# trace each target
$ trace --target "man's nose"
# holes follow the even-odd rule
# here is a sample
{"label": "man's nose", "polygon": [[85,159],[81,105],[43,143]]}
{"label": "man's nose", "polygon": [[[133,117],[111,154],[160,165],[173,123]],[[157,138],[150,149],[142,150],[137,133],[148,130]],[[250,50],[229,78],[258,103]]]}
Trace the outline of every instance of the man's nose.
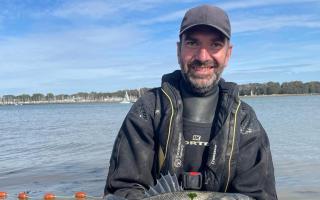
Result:
{"label": "man's nose", "polygon": [[196,56],[198,60],[202,61],[206,61],[211,59],[211,56],[207,48],[202,48],[204,47],[198,49],[200,50],[197,51],[197,55]]}

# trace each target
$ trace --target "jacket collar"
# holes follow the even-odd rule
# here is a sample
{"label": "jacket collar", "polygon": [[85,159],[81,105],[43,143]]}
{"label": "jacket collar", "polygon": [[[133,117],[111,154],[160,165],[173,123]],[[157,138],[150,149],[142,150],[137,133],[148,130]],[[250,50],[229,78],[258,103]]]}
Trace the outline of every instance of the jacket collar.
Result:
{"label": "jacket collar", "polygon": [[[239,102],[238,89],[238,87],[236,83],[228,82],[221,78],[218,84],[219,88],[219,97],[215,119],[216,122],[218,126],[216,127],[222,126],[224,123],[227,117],[231,111],[233,106],[235,102]],[[182,101],[180,93],[180,81],[182,77],[180,69],[175,71],[171,73],[167,74],[165,74],[162,78],[162,89],[169,95],[172,100],[173,104],[173,106],[176,110],[178,108]]]}

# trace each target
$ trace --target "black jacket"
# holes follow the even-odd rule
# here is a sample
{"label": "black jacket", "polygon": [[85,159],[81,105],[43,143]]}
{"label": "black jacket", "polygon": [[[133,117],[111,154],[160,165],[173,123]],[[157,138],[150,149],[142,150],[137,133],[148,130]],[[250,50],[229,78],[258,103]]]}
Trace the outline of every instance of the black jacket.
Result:
{"label": "black jacket", "polygon": [[[184,144],[182,119],[183,105],[180,94],[179,83],[181,79],[181,71],[176,71],[163,77],[161,88],[152,89],[143,96],[132,106],[123,123],[114,145],[105,189],[105,194],[111,193],[131,199],[141,199],[144,193],[144,189],[153,184],[160,174],[175,173],[179,176],[183,171]],[[225,192],[234,192],[244,194],[260,200],[272,200],[277,199],[275,185],[274,172],[268,138],[264,130],[251,107],[239,99],[237,85],[221,80],[219,84],[219,100],[215,115],[209,147],[209,155],[206,162],[206,168],[202,171],[203,177],[203,190]]]}

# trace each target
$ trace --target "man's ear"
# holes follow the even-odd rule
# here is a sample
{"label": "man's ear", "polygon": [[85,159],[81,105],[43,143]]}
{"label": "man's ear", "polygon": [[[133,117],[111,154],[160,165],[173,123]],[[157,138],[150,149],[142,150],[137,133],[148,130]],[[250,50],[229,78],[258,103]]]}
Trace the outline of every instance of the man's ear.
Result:
{"label": "man's ear", "polygon": [[180,57],[181,59],[181,42],[177,42],[177,52],[178,64],[181,64]]}
{"label": "man's ear", "polygon": [[228,45],[228,48],[226,53],[225,62],[225,66],[227,66],[230,58],[231,58],[233,46],[231,43]]}

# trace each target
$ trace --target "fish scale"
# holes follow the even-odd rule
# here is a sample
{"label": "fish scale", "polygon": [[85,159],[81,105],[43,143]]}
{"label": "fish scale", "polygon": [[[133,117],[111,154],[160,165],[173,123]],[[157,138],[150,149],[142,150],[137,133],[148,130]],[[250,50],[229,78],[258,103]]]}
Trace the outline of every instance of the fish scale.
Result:
{"label": "fish scale", "polygon": [[[198,191],[180,191],[182,192],[178,192],[159,194],[160,195],[145,198],[142,200],[171,200],[169,199],[176,200],[253,200],[253,199],[247,196],[239,194],[233,193],[224,193],[212,192],[208,192],[202,191],[204,192]],[[195,198],[190,197],[191,195],[189,194],[195,194]]]}
{"label": "fish scale", "polygon": [[[205,191],[200,191],[184,190],[179,184],[176,175],[167,174],[166,176],[161,175],[161,178],[157,180],[157,184],[149,188],[150,189],[144,192],[146,197],[142,200],[253,200],[252,198],[245,195],[240,194],[236,193],[225,193]],[[106,200],[127,200],[127,199],[110,194],[111,195],[107,195]]]}

